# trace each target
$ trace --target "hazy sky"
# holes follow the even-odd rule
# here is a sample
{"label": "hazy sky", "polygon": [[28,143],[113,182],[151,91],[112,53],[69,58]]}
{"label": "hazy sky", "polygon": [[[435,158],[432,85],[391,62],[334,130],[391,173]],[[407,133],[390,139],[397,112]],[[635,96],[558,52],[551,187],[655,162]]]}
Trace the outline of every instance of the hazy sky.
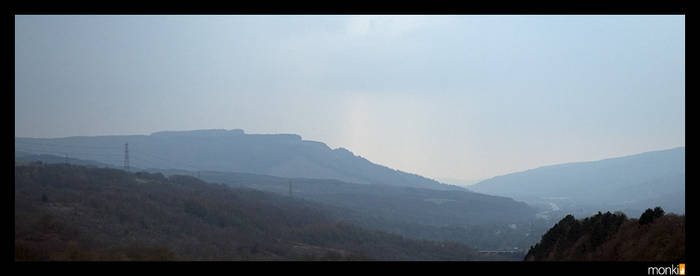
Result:
{"label": "hazy sky", "polygon": [[164,130],[223,129],[241,128],[250,133],[297,133],[307,140],[323,141],[332,148],[344,147],[373,162],[434,178],[478,179],[558,163],[600,159],[685,145],[685,16],[259,16],[15,16],[15,135],[19,137],[57,137],[90,135],[143,134]]}

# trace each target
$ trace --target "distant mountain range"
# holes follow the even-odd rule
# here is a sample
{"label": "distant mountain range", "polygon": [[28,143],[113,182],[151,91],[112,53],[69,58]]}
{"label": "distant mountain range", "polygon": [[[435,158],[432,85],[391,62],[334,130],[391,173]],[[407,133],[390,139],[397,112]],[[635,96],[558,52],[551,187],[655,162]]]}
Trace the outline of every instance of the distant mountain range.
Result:
{"label": "distant mountain range", "polygon": [[[52,164],[63,163],[101,168],[123,168],[126,154],[132,171],[160,172],[169,175],[184,174],[236,188],[251,188],[283,195],[324,205],[327,212],[351,224],[422,240],[461,242],[482,250],[522,250],[535,243],[552,224],[568,214],[584,217],[599,211],[623,211],[631,216],[637,216],[648,206],[661,206],[670,213],[685,213],[685,147],[590,162],[572,163],[543,167],[484,180],[467,188],[446,184],[414,174],[403,172],[373,163],[342,148],[332,149],[320,142],[302,140],[298,134],[246,134],[241,130],[160,131],[147,135],[48,138],[15,138],[15,165],[30,165],[36,161]],[[453,179],[449,183],[462,185],[467,184]]]}
{"label": "distant mountain range", "polygon": [[569,212],[573,210],[583,210],[579,215],[604,210],[620,210],[634,216],[640,215],[641,211],[650,206],[660,206],[670,212],[685,213],[685,146],[667,150],[655,151],[622,157],[589,162],[570,163],[543,167],[491,178],[470,186],[471,190],[482,193],[511,197],[531,204],[550,208],[554,211]]}
{"label": "distant mountain range", "polygon": [[259,174],[283,177],[294,177],[334,179],[352,183],[390,185],[445,190],[464,190],[460,187],[446,184],[414,174],[403,172],[373,163],[343,148],[332,149],[322,142],[302,140],[301,136],[294,134],[246,134],[242,129],[226,130],[165,131],[146,135],[77,137],[55,138],[26,138],[16,137],[15,142],[16,150],[32,154],[49,154],[74,158],[92,160],[113,166],[122,166],[125,154],[125,146],[127,142],[130,166],[144,168],[179,169],[194,171],[223,171]]}

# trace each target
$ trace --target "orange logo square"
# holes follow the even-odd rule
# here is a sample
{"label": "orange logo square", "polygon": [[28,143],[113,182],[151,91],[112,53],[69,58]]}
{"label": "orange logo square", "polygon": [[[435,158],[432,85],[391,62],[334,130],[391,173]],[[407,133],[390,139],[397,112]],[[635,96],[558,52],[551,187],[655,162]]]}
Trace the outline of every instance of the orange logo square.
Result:
{"label": "orange logo square", "polygon": [[685,275],[685,264],[679,264],[679,275]]}

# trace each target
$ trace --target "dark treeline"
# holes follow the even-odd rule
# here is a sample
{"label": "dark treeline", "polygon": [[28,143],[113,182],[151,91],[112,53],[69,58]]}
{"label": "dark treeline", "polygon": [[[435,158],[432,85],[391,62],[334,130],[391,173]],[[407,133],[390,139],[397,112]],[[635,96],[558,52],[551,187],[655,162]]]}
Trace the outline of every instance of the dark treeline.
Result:
{"label": "dark treeline", "polygon": [[624,213],[618,212],[614,213],[606,212],[579,220],[575,219],[572,215],[568,215],[551,228],[543,237],[541,241],[530,249],[525,259],[531,261],[667,261],[677,262],[685,260],[685,215],[665,214],[662,208],[658,207],[652,209],[648,209],[637,219],[629,219]]}
{"label": "dark treeline", "polygon": [[369,230],[333,219],[320,204],[251,189],[206,183],[190,176],[164,176],[158,173],[128,173],[121,170],[60,164],[50,165],[36,163],[15,166],[15,260],[353,260],[473,260],[477,255],[474,250],[465,245],[457,243],[413,240],[398,235]]}

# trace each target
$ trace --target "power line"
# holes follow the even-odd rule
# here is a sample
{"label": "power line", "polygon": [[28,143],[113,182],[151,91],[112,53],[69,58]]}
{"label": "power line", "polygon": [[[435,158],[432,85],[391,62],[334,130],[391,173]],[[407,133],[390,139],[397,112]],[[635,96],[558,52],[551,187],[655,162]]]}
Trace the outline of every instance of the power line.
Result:
{"label": "power line", "polygon": [[15,140],[15,146],[21,146],[26,145],[31,146],[58,147],[78,148],[85,149],[118,149],[121,147],[117,146],[95,145],[85,145],[57,143],[51,142],[29,141],[24,140],[20,141]]}
{"label": "power line", "polygon": [[[118,158],[119,154],[114,150],[119,148],[112,145],[99,146],[95,145],[63,144],[52,143],[41,141],[25,141],[16,141],[15,145],[15,149],[19,151],[24,151],[33,154],[48,154],[60,156],[66,156],[70,153],[71,157],[107,163],[118,166],[120,162],[125,170],[130,170],[131,158],[136,158],[137,161],[153,168],[165,168],[170,167],[173,169],[183,169],[195,171],[202,171],[201,167],[179,159],[175,159],[153,152],[144,150],[138,147],[135,151],[132,143],[131,155],[129,154],[128,143],[125,143],[122,158]],[[115,162],[115,158],[120,160]]]}
{"label": "power line", "polygon": [[128,143],[125,143],[125,147],[124,164],[124,168],[128,173],[129,169],[129,156],[128,147]]}
{"label": "power line", "polygon": [[[139,153],[134,151],[132,146],[132,153],[130,156],[130,162],[136,164],[133,166],[138,167],[157,168],[158,166],[158,162],[153,160],[154,159],[148,158],[142,154],[133,154],[135,153]],[[137,164],[142,164],[145,166],[140,166]]]}
{"label": "power line", "polygon": [[98,161],[103,162],[100,160],[107,160],[102,158],[97,159],[90,157],[82,157],[85,156],[98,156],[117,159],[119,160],[118,163],[124,160],[122,155],[103,153],[82,153],[62,151],[52,151],[32,149],[16,149],[21,152],[25,152],[31,154],[47,154],[60,156],[65,155],[70,153],[73,158],[82,159],[96,159],[93,161]]}
{"label": "power line", "polygon": [[177,159],[168,158],[152,152],[142,150],[136,151],[141,154],[145,154],[149,156],[162,161],[170,165],[174,168],[180,167],[184,167],[188,169],[195,170],[201,170],[200,166],[196,166],[187,162]]}
{"label": "power line", "polygon": [[45,147],[45,145],[42,147],[26,145],[15,145],[15,150],[25,151],[30,152],[57,152],[62,153],[71,152],[72,154],[83,155],[108,155],[112,156],[116,154],[112,151],[92,151],[88,149],[84,150],[67,149],[58,146],[51,148]]}
{"label": "power line", "polygon": [[[68,153],[64,152],[53,151],[49,151],[33,149],[31,150],[25,150],[31,154],[40,156],[43,155],[47,155],[52,156],[56,158],[61,158],[61,156],[63,156],[66,163],[70,163],[69,158],[70,160]],[[116,159],[104,159],[96,160],[84,159],[82,160],[89,161],[94,161],[102,163],[104,163],[104,165],[115,166],[112,164],[118,164],[124,160],[120,158],[118,160]],[[113,153],[110,157],[114,157]],[[80,158],[76,159],[80,160]]]}

